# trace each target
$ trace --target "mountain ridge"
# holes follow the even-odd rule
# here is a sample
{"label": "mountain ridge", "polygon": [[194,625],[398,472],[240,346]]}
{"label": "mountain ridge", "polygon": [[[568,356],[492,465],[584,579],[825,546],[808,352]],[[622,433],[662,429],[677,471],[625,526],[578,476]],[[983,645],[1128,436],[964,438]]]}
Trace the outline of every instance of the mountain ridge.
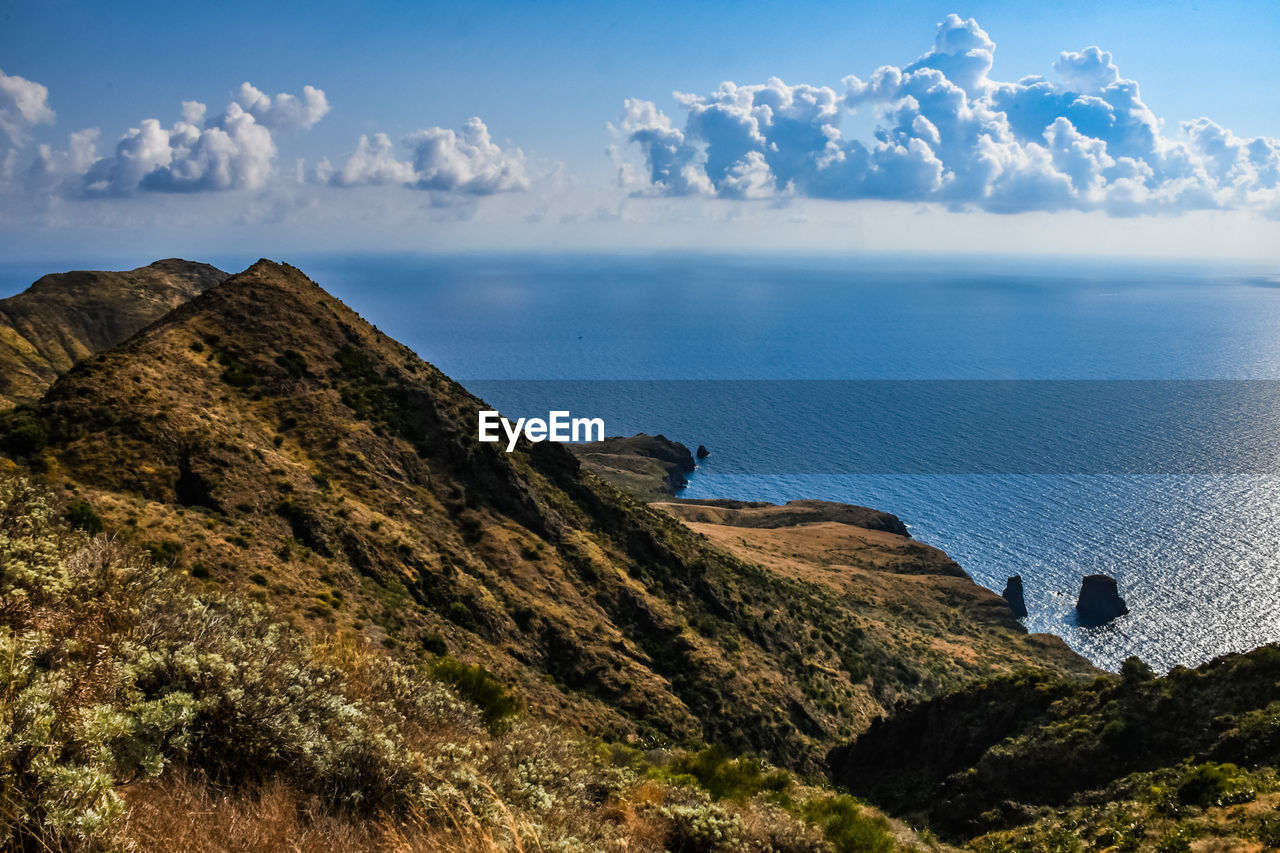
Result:
{"label": "mountain ridge", "polygon": [[207,264],[170,258],[128,271],[77,271],[45,275],[17,295],[0,300],[0,408],[36,401],[55,379],[79,361],[122,342],[185,301],[226,279],[229,274]]}
{"label": "mountain ridge", "polygon": [[[993,622],[919,583],[896,587],[890,573],[882,591],[919,616],[919,630],[948,638],[937,648],[898,650],[838,589],[754,564],[716,546],[674,518],[603,483],[561,445],[523,443],[511,454],[476,440],[477,398],[368,323],[293,267],[263,260],[178,307],[123,343],[73,367],[33,407],[11,411],[0,420],[6,450],[164,561],[208,584],[240,588],[315,632],[363,635],[409,657],[453,657],[486,666],[525,697],[531,709],[606,736],[641,742],[717,743],[801,770],[816,771],[828,747],[859,732],[902,698],[931,696],[978,674],[1042,665],[1081,678],[1094,670],[1064,647],[1047,656],[1006,613]],[[953,650],[988,634],[979,653],[953,660]]]}

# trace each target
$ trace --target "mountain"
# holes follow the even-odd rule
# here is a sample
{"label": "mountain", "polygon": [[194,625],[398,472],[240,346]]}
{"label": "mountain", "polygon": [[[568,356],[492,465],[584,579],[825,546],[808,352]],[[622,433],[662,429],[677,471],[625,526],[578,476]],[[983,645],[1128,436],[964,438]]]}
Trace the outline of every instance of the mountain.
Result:
{"label": "mountain", "polygon": [[[974,679],[1034,666],[1071,678],[1092,678],[1096,671],[1054,638],[1029,637],[997,598],[979,588],[943,554],[892,532],[821,520],[823,541],[839,547],[838,560],[816,549],[787,559],[767,536],[803,539],[814,516],[801,513],[784,528],[717,532],[714,518],[691,526],[618,490],[584,469],[563,445],[522,443],[513,454],[476,439],[480,401],[288,265],[261,261],[181,305],[130,339],[74,366],[36,404],[0,414],[0,448],[59,491],[82,524],[102,525],[210,589],[241,590],[316,636],[363,636],[404,659],[482,664],[534,713],[607,738],[641,743],[712,743],[805,772],[820,770],[828,749],[854,736],[901,700],[933,697]],[[909,644],[895,637],[894,626],[908,626]]]}
{"label": "mountain", "polygon": [[211,265],[170,258],[126,272],[82,271],[45,275],[20,294],[0,300],[0,408],[37,400],[57,377],[81,360],[120,343],[177,306],[229,276]]}

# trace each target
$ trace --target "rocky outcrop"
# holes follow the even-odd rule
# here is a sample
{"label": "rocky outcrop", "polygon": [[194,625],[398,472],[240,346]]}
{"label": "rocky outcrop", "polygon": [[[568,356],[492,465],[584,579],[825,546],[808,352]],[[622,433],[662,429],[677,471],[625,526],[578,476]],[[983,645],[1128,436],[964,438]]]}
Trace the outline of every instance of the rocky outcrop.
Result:
{"label": "rocky outcrop", "polygon": [[1026,617],[1028,613],[1025,603],[1022,579],[1019,574],[1008,578],[1002,596],[1009,604],[1015,616],[1019,618]]}
{"label": "rocky outcrop", "polygon": [[897,517],[889,513],[860,506],[821,500],[794,500],[781,505],[760,501],[743,501],[728,499],[686,499],[675,503],[663,504],[662,508],[684,521],[709,523],[748,528],[779,528],[824,522],[834,522],[891,533],[910,539],[910,534],[905,524]]}
{"label": "rocky outcrop", "polygon": [[1081,623],[1087,626],[1101,625],[1129,612],[1124,600],[1120,597],[1116,580],[1108,575],[1094,574],[1084,576],[1076,607]]}
{"label": "rocky outcrop", "polygon": [[699,459],[705,458],[710,455],[710,451],[705,446],[700,444],[696,451],[696,457]]}
{"label": "rocky outcrop", "polygon": [[608,437],[601,441],[567,446],[586,468],[618,488],[647,500],[659,499],[675,495],[687,485],[686,475],[697,468],[687,446],[660,435],[652,436],[642,433],[630,437]]}

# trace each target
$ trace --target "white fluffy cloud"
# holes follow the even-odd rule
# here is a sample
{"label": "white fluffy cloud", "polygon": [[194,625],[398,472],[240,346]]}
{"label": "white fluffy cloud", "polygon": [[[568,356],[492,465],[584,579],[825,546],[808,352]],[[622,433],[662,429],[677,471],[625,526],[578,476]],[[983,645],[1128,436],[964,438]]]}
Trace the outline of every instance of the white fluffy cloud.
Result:
{"label": "white fluffy cloud", "polygon": [[474,117],[465,122],[460,132],[434,126],[411,134],[403,140],[409,159],[402,161],[395,156],[393,144],[384,133],[373,137],[361,136],[355,152],[336,171],[327,161],[322,163],[316,175],[319,180],[338,186],[401,184],[419,189],[471,195],[482,195],[527,189],[529,185],[524,154],[518,147],[505,150],[493,142],[486,126],[480,118]]}
{"label": "white fluffy cloud", "polygon": [[284,92],[272,98],[245,81],[236,93],[235,101],[244,111],[253,116],[257,123],[271,130],[306,130],[315,125],[330,109],[324,91],[308,85],[304,86],[302,98]]}
{"label": "white fluffy cloud", "polygon": [[[1052,66],[1059,83],[1037,76],[1006,83],[991,79],[996,45],[976,21],[949,15],[938,27],[933,49],[904,67],[884,66],[864,80],[850,75],[839,92],[826,86],[789,85],[776,78],[757,86],[726,82],[708,95],[674,94],[687,116],[682,128],[652,102],[628,99],[617,132],[636,147],[645,163],[645,180],[637,192],[676,196],[703,195],[730,198],[762,198],[786,193],[824,199],[881,199],[940,202],[954,208],[1009,212],[1070,209],[1105,210],[1116,215],[1246,207],[1280,211],[1280,138],[1240,138],[1205,118],[1182,123],[1178,136],[1165,136],[1157,118],[1141,99],[1137,82],[1122,77],[1111,54],[1094,47],[1060,54]],[[845,117],[854,112],[871,112],[878,124],[873,140],[847,139],[840,127]]]}
{"label": "white fluffy cloud", "polygon": [[96,150],[98,131],[90,130],[72,134],[66,151],[41,146],[27,176],[27,185],[79,197],[129,195],[142,192],[194,192],[262,188],[272,175],[277,151],[272,131],[307,129],[330,109],[323,91],[306,85],[302,98],[283,93],[271,98],[245,82],[223,112],[208,120],[206,105],[195,101],[182,102],[180,119],[166,128],[158,119],[145,119],[121,138],[110,155],[99,157]]}
{"label": "white fluffy cloud", "polygon": [[384,184],[400,184],[411,183],[414,179],[414,172],[411,164],[396,159],[391,141],[386,134],[380,133],[372,137],[361,135],[355,151],[339,171],[334,172],[325,160],[316,173],[321,182],[328,182],[338,186],[350,186]]}
{"label": "white fluffy cloud", "polygon": [[28,129],[34,125],[52,123],[56,115],[48,105],[48,91],[45,86],[16,75],[7,75],[0,69],[0,130],[6,134],[13,145],[20,145],[26,142]]}

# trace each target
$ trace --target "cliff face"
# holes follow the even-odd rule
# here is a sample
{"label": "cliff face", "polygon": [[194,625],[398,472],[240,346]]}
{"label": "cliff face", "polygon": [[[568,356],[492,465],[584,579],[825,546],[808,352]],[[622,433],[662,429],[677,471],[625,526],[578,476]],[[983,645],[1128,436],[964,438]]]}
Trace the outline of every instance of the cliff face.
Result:
{"label": "cliff face", "polygon": [[512,455],[476,440],[477,413],[488,407],[401,345],[387,338],[293,267],[262,261],[179,307],[122,344],[87,360],[60,377],[38,405],[0,415],[0,448],[93,508],[106,524],[202,583],[241,588],[319,634],[362,634],[411,659],[448,655],[486,665],[524,697],[531,710],[601,734],[648,741],[711,742],[812,771],[830,746],[850,737],[899,699],[934,695],[970,677],[1026,660],[1062,673],[1092,674],[1089,664],[1060,648],[1041,653],[1015,625],[992,631],[990,604],[956,592],[976,588],[955,565],[898,536],[908,560],[946,569],[948,591],[922,596],[923,578],[878,577],[874,604],[921,615],[916,636],[946,623],[945,642],[909,646],[872,624],[875,616],[853,586],[761,564],[744,552],[731,553],[670,516],[618,491],[590,473],[562,445],[522,444]]}
{"label": "cliff face", "polygon": [[126,272],[78,271],[44,276],[22,293],[0,301],[0,408],[38,399],[55,379],[79,361],[120,343],[169,311],[226,278],[228,274],[209,265],[170,258]]}

